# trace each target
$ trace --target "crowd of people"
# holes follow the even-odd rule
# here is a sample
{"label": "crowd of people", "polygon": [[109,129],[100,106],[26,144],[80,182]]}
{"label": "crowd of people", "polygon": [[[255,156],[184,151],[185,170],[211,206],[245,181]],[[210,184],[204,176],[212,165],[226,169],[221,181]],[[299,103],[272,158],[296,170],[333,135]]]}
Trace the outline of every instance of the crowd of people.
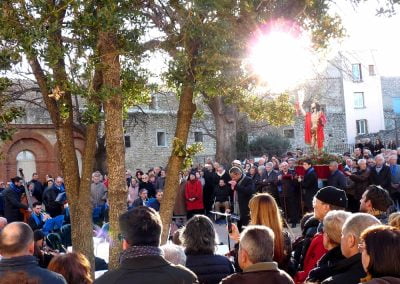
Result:
{"label": "crowd of people", "polygon": [[[97,280],[92,279],[90,265],[85,256],[79,253],[69,253],[66,248],[71,245],[67,190],[61,177],[46,176],[46,183],[41,183],[36,173],[26,185],[21,177],[14,177],[7,187],[0,188],[0,244],[0,283],[11,283],[25,278],[34,281],[26,283],[129,283],[134,280],[138,283],[244,283],[400,283],[400,214],[399,210],[400,182],[400,149],[396,150],[382,148],[376,149],[366,143],[356,148],[353,153],[345,153],[329,163],[329,175],[324,182],[317,175],[312,160],[298,151],[279,157],[265,155],[258,159],[235,160],[228,166],[209,160],[180,174],[174,213],[174,227],[169,244],[159,246],[163,225],[157,212],[161,206],[167,170],[157,166],[149,170],[126,171],[127,196],[126,200],[127,212],[120,216],[120,232],[123,239],[123,248],[118,269],[107,272]],[[108,178],[97,171],[92,174],[91,197],[94,228],[108,229]],[[227,216],[236,218],[237,224],[228,222],[229,237],[235,242],[234,248],[226,255],[215,254],[219,243],[215,226],[228,220]],[[95,270],[107,269],[107,265],[102,259],[96,258]],[[20,201],[25,192],[29,193],[31,205]],[[301,235],[294,236],[293,231],[300,223]],[[31,212],[27,218],[24,210]]]}

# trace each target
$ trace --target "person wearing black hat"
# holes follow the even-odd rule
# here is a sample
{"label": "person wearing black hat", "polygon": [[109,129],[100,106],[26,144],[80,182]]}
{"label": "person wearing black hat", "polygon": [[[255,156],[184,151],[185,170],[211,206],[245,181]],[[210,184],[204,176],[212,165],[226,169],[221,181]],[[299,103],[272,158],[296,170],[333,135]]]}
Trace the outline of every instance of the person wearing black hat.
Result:
{"label": "person wearing black hat", "polygon": [[22,194],[24,193],[24,189],[22,185],[22,178],[18,177],[11,178],[11,183],[7,189],[3,191],[4,203],[4,217],[7,219],[8,223],[19,221],[23,221],[23,215],[19,210],[22,209],[28,210],[28,206],[20,202]]}
{"label": "person wearing black hat", "polygon": [[304,282],[306,279],[309,273],[316,265],[318,261],[327,251],[324,247],[323,242],[323,232],[322,221],[329,211],[336,210],[345,210],[347,207],[347,197],[345,191],[332,186],[326,186],[328,187],[321,188],[315,195],[313,199],[314,217],[320,221],[320,224],[318,228],[318,233],[313,238],[308,247],[303,247],[303,251],[300,262],[302,266],[295,276],[295,282]]}

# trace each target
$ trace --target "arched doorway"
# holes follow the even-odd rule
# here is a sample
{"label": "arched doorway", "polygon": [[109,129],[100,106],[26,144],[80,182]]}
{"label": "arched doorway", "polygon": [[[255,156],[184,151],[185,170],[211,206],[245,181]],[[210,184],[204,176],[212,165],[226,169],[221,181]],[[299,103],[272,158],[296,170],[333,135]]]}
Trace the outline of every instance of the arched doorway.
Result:
{"label": "arched doorway", "polygon": [[24,151],[19,152],[16,157],[17,165],[17,175],[20,175],[19,170],[22,167],[25,178],[26,183],[27,182],[31,179],[32,175],[32,174],[36,172],[36,161],[35,156],[32,152],[27,150],[22,150]]}

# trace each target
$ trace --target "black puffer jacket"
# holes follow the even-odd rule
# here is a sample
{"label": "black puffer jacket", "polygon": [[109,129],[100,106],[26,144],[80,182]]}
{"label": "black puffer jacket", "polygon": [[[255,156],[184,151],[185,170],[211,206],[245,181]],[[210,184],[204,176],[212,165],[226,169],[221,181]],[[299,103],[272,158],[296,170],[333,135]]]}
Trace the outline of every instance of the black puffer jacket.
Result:
{"label": "black puffer jacket", "polygon": [[233,265],[226,257],[219,255],[187,255],[186,267],[192,271],[197,275],[200,284],[208,284],[219,283],[222,279],[231,274],[235,272]]}

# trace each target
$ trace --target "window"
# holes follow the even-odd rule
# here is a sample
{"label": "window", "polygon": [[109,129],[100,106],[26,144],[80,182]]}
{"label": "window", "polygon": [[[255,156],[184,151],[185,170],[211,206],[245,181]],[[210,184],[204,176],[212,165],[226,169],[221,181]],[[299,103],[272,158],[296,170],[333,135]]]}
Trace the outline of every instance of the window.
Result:
{"label": "window", "polygon": [[373,65],[369,65],[369,75],[371,76],[375,76],[376,75],[375,70],[375,66]]}
{"label": "window", "polygon": [[400,98],[392,98],[392,102],[393,108],[394,113],[398,115],[400,114]]}
{"label": "window", "polygon": [[361,68],[361,64],[352,64],[352,73],[353,81],[358,82],[362,81],[362,75]]}
{"label": "window", "polygon": [[33,173],[36,172],[36,167],[35,156],[32,151],[25,150],[20,152],[19,152],[16,157],[17,165],[17,175],[20,176],[19,169],[23,169],[23,174],[24,172],[25,179],[30,180],[30,177],[31,179]]}
{"label": "window", "polygon": [[125,147],[128,148],[132,147],[131,146],[130,136],[124,136]]}
{"label": "window", "polygon": [[157,134],[157,146],[162,147],[166,147],[166,133],[161,131],[158,131]]}
{"label": "window", "polygon": [[354,95],[354,108],[365,108],[364,99],[364,93],[362,92],[355,92]]}
{"label": "window", "polygon": [[289,138],[294,138],[294,129],[284,129],[283,132],[284,137]]}
{"label": "window", "polygon": [[363,119],[361,120],[356,120],[357,131],[357,135],[363,134],[367,134],[367,120]]}
{"label": "window", "polygon": [[203,142],[203,133],[201,132],[194,132],[194,138],[195,142]]}

